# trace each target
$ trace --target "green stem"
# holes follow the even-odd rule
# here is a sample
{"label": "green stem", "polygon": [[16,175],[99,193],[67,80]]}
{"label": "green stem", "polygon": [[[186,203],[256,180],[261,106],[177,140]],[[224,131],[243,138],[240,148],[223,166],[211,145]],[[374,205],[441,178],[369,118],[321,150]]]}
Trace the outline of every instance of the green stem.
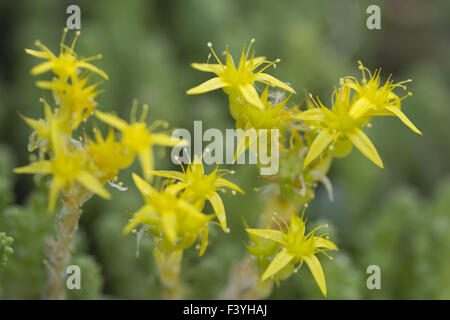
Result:
{"label": "green stem", "polygon": [[180,299],[181,293],[181,284],[179,276],[181,268],[182,254],[182,250],[172,251],[162,251],[158,248],[155,248],[153,252],[155,259],[157,263],[159,279],[163,288],[163,298],[169,300]]}
{"label": "green stem", "polygon": [[56,239],[50,238],[46,238],[44,249],[47,258],[44,262],[47,273],[47,282],[43,292],[43,299],[54,300],[63,300],[67,298],[67,294],[65,281],[66,275],[66,270],[70,263],[71,257],[71,249],[74,238],[78,229],[78,225],[82,212],[80,208],[82,204],[90,198],[91,194],[85,191],[79,189],[62,198],[63,207],[56,217],[57,229],[57,234]]}

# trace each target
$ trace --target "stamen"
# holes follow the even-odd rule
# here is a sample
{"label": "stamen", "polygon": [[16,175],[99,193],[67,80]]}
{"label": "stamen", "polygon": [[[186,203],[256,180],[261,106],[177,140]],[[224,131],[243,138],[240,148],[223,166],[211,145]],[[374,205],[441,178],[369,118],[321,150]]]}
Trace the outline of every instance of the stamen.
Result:
{"label": "stamen", "polygon": [[78,38],[81,34],[80,30],[79,32],[78,30],[75,34],[75,35],[74,39],[70,48],[70,49],[73,53],[73,50],[78,39]]}
{"label": "stamen", "polygon": [[63,51],[64,45],[66,36],[68,32],[68,28],[66,26],[63,31],[63,33],[60,44],[60,55]]}
{"label": "stamen", "polygon": [[132,108],[131,107],[130,117],[130,121],[131,123],[135,123],[136,121],[136,116],[138,105],[138,101],[137,99],[133,99]]}
{"label": "stamen", "polygon": [[224,67],[221,61],[216,54],[214,50],[211,42],[208,42],[207,45],[210,49],[212,53],[218,62],[222,67]]}
{"label": "stamen", "polygon": [[276,64],[277,63],[278,63],[282,60],[280,59],[276,59],[276,60],[272,62],[268,61],[265,61],[265,63],[269,63],[268,64],[259,70],[258,70],[256,74],[262,73],[265,70],[271,66]]}
{"label": "stamen", "polygon": [[139,118],[139,122],[145,122],[146,116],[147,118],[148,110],[149,107],[146,103],[145,105],[144,103],[143,108],[140,119]]}

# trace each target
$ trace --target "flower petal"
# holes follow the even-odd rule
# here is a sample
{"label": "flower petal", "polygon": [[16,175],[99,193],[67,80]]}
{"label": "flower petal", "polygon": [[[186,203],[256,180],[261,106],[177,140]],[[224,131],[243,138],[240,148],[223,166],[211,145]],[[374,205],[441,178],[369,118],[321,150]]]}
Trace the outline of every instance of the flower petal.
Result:
{"label": "flower petal", "polygon": [[310,147],[303,166],[304,168],[310,163],[318,157],[333,140],[335,138],[331,135],[325,130],[321,130],[313,142]]}
{"label": "flower petal", "polygon": [[214,193],[205,195],[210,202],[216,214],[222,228],[225,232],[227,229],[226,218],[225,209],[222,201],[219,195],[215,192]]}
{"label": "flower petal", "polygon": [[16,168],[13,170],[15,173],[22,174],[49,174],[51,171],[51,162],[47,160],[41,160],[43,161],[38,161],[22,167]]}
{"label": "flower petal", "polygon": [[283,237],[281,232],[277,230],[269,229],[255,229],[247,228],[246,230],[248,233],[262,238],[271,240],[282,244],[283,242]]}
{"label": "flower petal", "polygon": [[258,74],[257,75],[257,81],[259,81],[267,83],[271,85],[271,86],[275,86],[283,89],[289,92],[294,93],[295,93],[295,90],[293,89],[285,83],[270,75],[265,73],[260,73]]}
{"label": "flower petal", "polygon": [[152,178],[151,172],[154,168],[154,160],[153,153],[151,149],[148,149],[138,152],[139,163],[140,162],[144,177],[146,180],[151,181],[151,176]]}
{"label": "flower petal", "polygon": [[30,55],[40,58],[45,59],[51,59],[52,57],[52,56],[49,52],[33,50],[31,49],[25,49],[25,52]]}
{"label": "flower petal", "polygon": [[150,184],[148,183],[143,179],[136,174],[134,173],[133,172],[132,176],[136,186],[143,196],[147,198],[151,196],[154,192],[154,190]]}
{"label": "flower petal", "polygon": [[383,168],[383,164],[381,159],[376,149],[371,141],[363,131],[357,128],[350,134],[347,134],[347,136],[352,142],[355,146],[357,148],[368,158],[378,166]]}
{"label": "flower petal", "polygon": [[205,226],[203,230],[203,231],[199,256],[202,256],[204,253],[207,247],[208,243],[208,232],[209,234],[208,226]]}
{"label": "flower petal", "polygon": [[363,116],[366,112],[370,110],[373,104],[366,98],[365,97],[361,97],[355,102],[351,105],[351,108],[349,112],[350,117],[354,119],[358,119]]}
{"label": "flower petal", "polygon": [[93,65],[89,63],[85,62],[82,61],[77,64],[77,67],[80,68],[86,69],[95,73],[96,73],[102,77],[107,80],[109,79],[106,73],[101,70]]}
{"label": "flower petal", "polygon": [[187,141],[182,139],[178,139],[168,135],[160,133],[155,133],[150,135],[153,145],[154,144],[166,146],[187,146],[188,142]]}
{"label": "flower petal", "polygon": [[85,171],[81,171],[78,175],[76,179],[79,182],[85,187],[89,190],[98,195],[104,198],[109,199],[110,195],[103,186],[94,176],[89,173]]}
{"label": "flower petal", "polygon": [[264,106],[256,90],[252,84],[247,84],[243,86],[239,86],[240,91],[244,97],[249,103],[262,110],[264,110]]}
{"label": "flower petal", "polygon": [[304,260],[307,264],[315,280],[323,294],[326,298],[327,293],[326,284],[324,275],[322,267],[319,261],[316,256],[312,255],[311,257],[305,257]]}
{"label": "flower petal", "polygon": [[192,63],[191,66],[195,69],[206,72],[212,72],[217,74],[218,73],[223,72],[223,67],[219,64],[198,63],[197,63]]}
{"label": "flower petal", "polygon": [[414,132],[418,134],[422,135],[422,132],[418,129],[417,128],[398,107],[394,106],[388,106],[383,108],[386,109],[393,113],[406,125]]}
{"label": "flower petal", "polygon": [[322,237],[315,237],[314,240],[314,246],[316,247],[320,247],[325,248],[331,250],[338,250],[337,246],[332,242]]}
{"label": "flower petal", "polygon": [[129,126],[125,121],[114,115],[105,113],[102,112],[97,110],[95,113],[96,117],[100,119],[100,120],[117,129],[122,130]]}
{"label": "flower petal", "polygon": [[189,89],[186,93],[189,95],[196,94],[200,94],[211,91],[228,86],[230,85],[219,77],[215,77],[193,88]]}
{"label": "flower petal", "polygon": [[44,62],[36,66],[31,69],[31,74],[33,75],[37,75],[45,72],[48,71],[52,68],[53,64],[53,62],[51,61],[46,61],[48,62]]}
{"label": "flower petal", "polygon": [[258,57],[254,57],[253,60],[253,69],[257,68],[258,67],[263,63],[266,61],[266,57],[262,56]]}
{"label": "flower petal", "polygon": [[167,213],[162,215],[162,226],[165,234],[170,242],[174,244],[176,242],[177,238],[177,219],[175,214],[173,213]]}
{"label": "flower petal", "polygon": [[277,254],[268,267],[264,273],[262,277],[262,281],[263,281],[269,278],[285,267],[294,257],[294,255],[289,254],[286,249],[283,249]]}
{"label": "flower petal", "polygon": [[152,175],[168,178],[174,179],[182,181],[185,179],[185,175],[182,172],[165,170],[151,170],[150,173]]}
{"label": "flower petal", "polygon": [[225,179],[221,178],[217,178],[216,182],[215,184],[216,188],[225,187],[230,188],[228,189],[234,190],[243,194],[244,194],[244,192],[240,187],[233,183]]}

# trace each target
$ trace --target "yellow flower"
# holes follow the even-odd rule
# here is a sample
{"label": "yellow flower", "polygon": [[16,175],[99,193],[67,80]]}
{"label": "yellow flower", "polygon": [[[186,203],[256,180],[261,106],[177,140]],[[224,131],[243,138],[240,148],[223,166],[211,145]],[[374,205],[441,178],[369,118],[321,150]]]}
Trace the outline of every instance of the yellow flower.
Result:
{"label": "yellow flower", "polygon": [[88,158],[93,162],[95,167],[92,171],[97,177],[103,181],[111,180],[115,180],[118,172],[127,167],[134,161],[134,153],[125,152],[123,145],[115,140],[114,130],[110,130],[106,139],[103,138],[101,132],[95,128],[94,133],[96,141],[89,140],[85,147]]}
{"label": "yellow flower", "polygon": [[[396,116],[415,133],[422,135],[421,131],[411,122],[401,110],[401,100],[413,94],[410,92],[400,99],[393,91],[394,89],[399,87],[406,90],[406,86],[404,84],[412,81],[411,79],[396,83],[388,78],[384,85],[381,85],[380,75],[381,69],[376,70],[374,74],[372,75],[369,69],[363,66],[362,62],[358,60],[359,68],[362,72],[363,77],[361,85],[356,78],[348,76],[343,79],[343,84],[356,92],[356,96],[355,99],[358,100],[359,108],[353,108],[351,114],[353,117],[368,116],[366,117],[386,115]],[[366,71],[369,75],[369,79],[367,81],[365,73]]]}
{"label": "yellow flower", "polygon": [[81,122],[89,117],[93,112],[96,106],[95,99],[99,93],[96,89],[99,83],[87,85],[88,77],[80,77],[78,78],[73,78],[70,83],[59,78],[55,78],[51,81],[38,81],[37,85],[39,88],[52,90],[55,99],[59,105],[62,113],[68,113],[68,118],[70,122],[70,126],[72,130],[76,129]]}
{"label": "yellow flower", "polygon": [[[264,83],[281,88],[292,93],[296,92],[291,87],[274,77],[263,72],[270,66],[280,61],[279,59],[272,62],[266,61],[264,57],[254,57],[254,50],[249,60],[250,47],[254,42],[254,38],[246,50],[244,45],[238,67],[235,66],[232,56],[230,55],[227,46],[226,53],[226,63],[224,66],[212,48],[212,43],[207,43],[218,64],[201,63],[193,63],[192,67],[201,71],[216,73],[217,76],[187,91],[187,94],[199,94],[222,88],[227,94],[237,96],[242,95],[247,102],[256,107],[265,109],[254,86],[255,81]],[[268,64],[257,71],[256,69],[264,64]]]}
{"label": "yellow flower", "polygon": [[280,225],[280,231],[271,229],[245,229],[248,233],[265,239],[274,241],[282,245],[283,249],[277,254],[267,268],[262,277],[261,281],[268,279],[280,271],[290,263],[299,264],[297,269],[301,267],[304,261],[308,266],[315,280],[325,297],[327,292],[325,279],[321,265],[319,261],[315,255],[320,252],[324,252],[327,250],[338,250],[334,243],[326,239],[327,234],[323,234],[319,236],[315,236],[315,231],[322,227],[326,227],[326,225],[317,227],[309,233],[305,235],[306,228],[304,219],[295,215],[291,215],[291,221],[286,231],[281,230]]}
{"label": "yellow flower", "polygon": [[269,86],[267,86],[261,95],[261,101],[264,107],[263,109],[249,108],[244,107],[236,122],[236,128],[240,128],[247,129],[251,128],[258,129],[268,129],[277,128],[284,131],[287,125],[286,120],[290,120],[290,115],[289,111],[284,109],[285,106],[291,96],[290,94],[286,99],[277,102],[273,105],[268,99],[269,94],[268,92]]}
{"label": "yellow flower", "polygon": [[48,208],[49,212],[54,210],[56,201],[59,194],[62,190],[76,182],[79,183],[92,192],[95,193],[104,198],[108,198],[110,197],[109,193],[105,190],[100,182],[90,173],[84,168],[85,160],[85,156],[82,151],[77,150],[71,151],[55,150],[55,155],[53,159],[49,160],[44,160],[38,161],[26,166],[14,169],[14,173],[36,174],[40,174],[44,175],[51,174],[53,177],[50,188]]}
{"label": "yellow flower", "polygon": [[200,254],[202,254],[206,248],[208,237],[208,223],[213,216],[204,214],[186,201],[176,196],[177,191],[169,187],[160,192],[156,190],[144,180],[135,174],[133,174],[133,178],[136,185],[143,196],[146,204],[134,214],[124,229],[125,234],[129,232],[133,229],[140,223],[153,227],[162,233],[173,246],[173,250],[183,249],[191,245],[200,234],[203,234]]}
{"label": "yellow flower", "polygon": [[65,81],[70,77],[72,79],[77,76],[79,68],[91,71],[98,74],[108,80],[108,76],[101,70],[87,62],[101,58],[101,55],[94,56],[89,58],[82,59],[78,59],[77,55],[74,50],[75,43],[81,32],[77,31],[71,47],[66,46],[64,43],[68,29],[65,27],[61,42],[59,55],[57,56],[53,53],[45,46],[38,41],[35,43],[42,51],[38,51],[29,49],[24,49],[27,53],[35,57],[48,60],[32,68],[31,72],[34,76],[51,70],[58,76]]}
{"label": "yellow flower", "polygon": [[348,87],[339,88],[334,90],[335,101],[333,101],[332,110],[325,107],[319,99],[315,100],[310,96],[316,107],[301,113],[298,118],[308,125],[315,129],[319,129],[320,131],[312,143],[310,147],[304,163],[304,167],[308,166],[315,159],[332,143],[349,141],[357,148],[368,158],[383,169],[383,164],[376,149],[368,137],[361,129],[366,124],[367,120],[362,113],[358,112],[360,106],[359,99],[350,101],[350,91]]}
{"label": "yellow flower", "polygon": [[129,124],[115,115],[104,113],[96,110],[95,115],[102,121],[122,132],[122,137],[121,142],[123,146],[127,148],[129,152],[138,154],[144,176],[147,180],[151,178],[151,171],[153,170],[154,162],[153,155],[151,149],[152,145],[174,146],[183,142],[168,135],[160,133],[150,133],[150,129],[145,122],[148,106],[144,104],[144,108],[140,120],[136,122],[135,115],[137,104],[136,100],[133,105],[132,112],[131,123]]}
{"label": "yellow flower", "polygon": [[222,200],[217,191],[223,188],[227,188],[244,194],[243,190],[233,183],[221,177],[224,175],[233,172],[223,169],[218,170],[218,165],[209,175],[205,174],[203,165],[201,159],[195,157],[193,163],[189,164],[186,170],[182,172],[174,171],[165,171],[161,170],[155,171],[151,171],[152,176],[153,175],[177,180],[181,182],[172,187],[184,191],[182,198],[193,204],[201,210],[204,206],[204,203],[206,199],[210,202],[224,231],[228,230],[227,229],[225,209]]}
{"label": "yellow flower", "polygon": [[62,115],[55,115],[51,108],[45,100],[41,100],[44,105],[44,109],[45,119],[34,119],[20,115],[25,122],[33,129],[34,129],[38,138],[47,139],[51,139],[52,134],[52,130],[56,130],[62,134],[70,134],[70,129],[67,125],[67,119]]}

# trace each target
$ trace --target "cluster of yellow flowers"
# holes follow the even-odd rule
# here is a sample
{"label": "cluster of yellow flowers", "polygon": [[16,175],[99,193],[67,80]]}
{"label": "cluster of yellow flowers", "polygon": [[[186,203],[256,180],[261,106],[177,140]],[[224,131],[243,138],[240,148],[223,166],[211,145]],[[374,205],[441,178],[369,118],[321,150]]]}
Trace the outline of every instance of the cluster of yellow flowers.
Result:
{"label": "cluster of yellow flowers", "polygon": [[[30,70],[34,76],[50,71],[55,75],[51,81],[38,81],[37,86],[52,93],[54,106],[43,98],[45,119],[23,118],[34,131],[30,137],[29,151],[38,151],[31,164],[15,169],[15,173],[27,173],[52,176],[49,193],[48,210],[54,211],[59,195],[63,194],[62,203],[78,210],[94,193],[105,198],[111,197],[104,187],[106,182],[122,190],[121,184],[116,184],[118,173],[132,164],[137,156],[141,165],[143,178],[133,173],[134,182],[144,198],[144,205],[134,213],[124,229],[125,234],[140,228],[139,234],[152,234],[155,246],[154,255],[163,285],[167,290],[167,297],[178,297],[179,287],[177,279],[183,250],[200,241],[198,254],[203,255],[208,244],[209,225],[218,223],[224,231],[228,232],[225,208],[219,193],[229,189],[234,193],[244,191],[223,176],[235,172],[217,167],[208,174],[204,170],[202,159],[196,156],[186,169],[181,165],[182,172],[154,170],[153,146],[171,146],[187,144],[162,132],[154,132],[159,126],[169,127],[164,121],[155,121],[151,126],[145,122],[149,107],[144,104],[141,116],[137,119],[138,102],[133,102],[130,124],[113,114],[98,111],[96,100],[98,83],[90,84],[92,73],[108,80],[105,73],[90,63],[101,55],[83,59],[74,52],[78,31],[70,47],[65,44],[67,29],[65,29],[58,56],[38,41],[39,51],[26,49],[27,54],[46,60]],[[263,282],[273,283],[286,278],[306,262],[322,293],[326,295],[325,277],[316,254],[338,248],[328,238],[328,234],[316,235],[317,228],[307,233],[304,212],[299,217],[299,212],[314,196],[318,182],[323,183],[332,199],[332,187],[327,175],[333,158],[349,155],[353,145],[378,166],[383,167],[382,161],[372,143],[362,130],[374,116],[396,116],[416,133],[422,134],[401,111],[401,101],[411,93],[400,98],[392,91],[410,81],[394,83],[389,78],[384,85],[380,85],[380,69],[373,74],[359,62],[363,78],[346,77],[340,80],[340,87],[334,90],[330,110],[317,98],[307,97],[307,110],[301,110],[299,105],[288,106],[291,97],[295,92],[289,85],[264,72],[281,60],[267,61],[265,57],[254,57],[253,39],[249,46],[244,47],[237,67],[227,47],[224,65],[208,42],[210,49],[218,63],[193,63],[193,68],[203,71],[214,73],[215,77],[187,91],[187,94],[199,94],[221,88],[229,96],[229,109],[238,129],[254,129],[258,133],[278,129],[281,140],[276,142],[280,152],[280,169],[277,174],[262,177],[274,186],[266,214],[261,217],[262,229],[246,228],[252,244],[247,246],[253,266]],[[88,137],[85,130],[82,138],[75,137],[78,128],[94,114],[100,120],[111,127],[105,138],[97,127],[93,129],[93,138]],[[54,245],[56,256],[69,249],[62,234],[60,247]],[[204,213],[206,201],[210,203],[214,213]],[[67,259],[60,259],[61,263],[53,270],[61,270]],[[256,86],[258,82],[266,85],[260,94]],[[257,141],[244,142],[244,150]],[[160,177],[155,185],[151,185],[154,176]],[[116,131],[120,131],[120,138],[116,139]]]}
{"label": "cluster of yellow flowers", "polygon": [[[150,177],[149,172],[153,169],[151,148],[152,144],[170,146],[179,143],[163,133],[151,133],[144,121],[148,107],[144,105],[144,110],[139,123],[135,118],[137,103],[133,104],[131,125],[113,115],[96,111],[97,104],[95,99],[99,92],[95,90],[100,83],[88,84],[93,72],[107,80],[107,74],[88,62],[102,57],[100,55],[82,59],[73,51],[80,32],[77,32],[70,47],[65,44],[67,30],[65,28],[60,46],[59,55],[55,54],[37,40],[36,44],[40,50],[25,49],[27,53],[38,58],[47,60],[31,69],[31,74],[36,75],[51,71],[55,74],[51,81],[38,81],[37,86],[42,89],[52,91],[55,107],[51,108],[50,103],[43,99],[45,119],[33,119],[23,116],[25,122],[34,129],[30,142],[30,151],[39,150],[39,158],[29,165],[15,169],[15,173],[27,173],[43,175],[52,174],[48,206],[49,211],[54,211],[58,195],[62,192],[66,198],[72,198],[76,195],[86,197],[85,190],[88,197],[93,193],[108,199],[110,195],[103,186],[108,180],[113,186],[119,171],[131,165],[136,155],[139,156],[145,176]],[[76,129],[94,113],[101,120],[122,132],[121,140],[117,140],[111,127],[105,139],[98,128],[93,128],[95,139],[88,138],[86,134],[78,139],[73,136]],[[75,201],[80,206],[87,198]]]}
{"label": "cluster of yellow flowers", "polygon": [[[77,32],[71,46],[64,45],[67,32],[65,28],[60,47],[60,53],[56,55],[38,41],[36,44],[41,51],[26,49],[27,54],[47,60],[30,70],[34,76],[51,70],[55,77],[50,81],[38,81],[37,86],[52,93],[55,107],[43,99],[45,119],[33,119],[22,116],[28,125],[34,129],[30,139],[29,152],[38,151],[38,155],[30,165],[14,169],[16,173],[28,173],[38,175],[53,175],[49,193],[48,210],[54,212],[59,194],[63,194],[63,204],[78,209],[94,194],[107,198],[111,197],[104,187],[106,182],[123,191],[121,184],[115,184],[119,171],[130,166],[137,155],[142,168],[144,179],[133,173],[134,182],[144,198],[145,204],[135,213],[123,230],[126,234],[140,225],[144,226],[140,229],[154,236],[155,248],[154,255],[160,269],[162,281],[167,281],[164,277],[173,266],[167,265],[166,261],[176,264],[180,262],[182,251],[194,244],[197,239],[201,237],[200,256],[204,253],[208,243],[208,225],[215,216],[223,230],[228,231],[224,205],[218,192],[228,188],[235,192],[244,193],[238,186],[222,177],[233,172],[217,168],[209,174],[205,174],[201,159],[197,158],[182,172],[170,171],[154,171],[153,145],[167,146],[186,145],[186,141],[175,139],[164,133],[154,131],[158,126],[169,127],[165,121],[156,121],[150,126],[145,122],[149,107],[144,104],[142,113],[137,120],[138,103],[134,101],[131,111],[130,124],[115,115],[96,110],[97,104],[95,99],[99,92],[96,89],[99,83],[91,84],[89,82],[92,72],[108,80],[107,74],[88,62],[100,58],[100,55],[85,59],[80,59],[73,49],[80,32]],[[81,123],[86,121],[93,114],[100,120],[110,126],[106,139],[97,127],[93,129],[94,138],[89,138],[84,130],[84,136],[77,139],[74,136]],[[151,186],[153,175],[168,178],[157,189]],[[210,202],[214,210],[214,214],[203,214],[206,200]],[[119,130],[122,136],[117,140],[115,130]],[[67,246],[61,244],[58,248],[66,250]],[[54,266],[52,270],[57,270],[61,266]],[[68,238],[61,234],[61,239]]]}
{"label": "cluster of yellow flowers", "polygon": [[[206,64],[193,63],[192,67],[201,71],[215,73],[215,77],[187,91],[188,94],[199,94],[221,88],[228,95],[231,116],[236,120],[236,127],[245,129],[278,129],[280,133],[280,169],[277,174],[263,178],[274,185],[273,200],[269,202],[267,216],[262,216],[260,224],[267,225],[268,229],[247,229],[252,245],[247,246],[253,265],[261,277],[261,281],[278,281],[286,278],[305,261],[323,294],[327,295],[325,279],[320,262],[315,255],[326,250],[337,250],[336,246],[326,238],[328,234],[314,235],[317,228],[306,235],[305,220],[297,215],[299,210],[314,198],[314,190],[319,182],[323,183],[332,199],[332,187],[327,175],[333,158],[349,155],[353,145],[378,166],[383,167],[382,161],[372,143],[362,130],[374,116],[396,116],[415,132],[422,134],[401,111],[401,101],[412,93],[400,98],[392,91],[398,87],[405,89],[404,84],[412,80],[395,83],[388,79],[384,85],[380,85],[380,69],[373,74],[359,62],[359,67],[364,78],[359,82],[355,77],[346,77],[340,80],[340,88],[334,90],[331,109],[325,107],[319,99],[313,99],[310,94],[307,98],[307,110],[300,110],[299,105],[288,106],[289,99],[295,91],[287,84],[263,72],[269,67],[281,60],[267,61],[265,57],[255,57],[251,49],[253,39],[247,49],[244,47],[237,68],[227,47],[225,52],[226,64],[222,63],[210,44],[211,53]],[[265,89],[259,95],[256,82],[266,84]],[[290,95],[277,91],[270,93],[268,87],[277,87]],[[218,63],[208,63],[212,53]],[[279,214],[283,225],[273,216]],[[253,142],[245,142],[246,148]]]}

